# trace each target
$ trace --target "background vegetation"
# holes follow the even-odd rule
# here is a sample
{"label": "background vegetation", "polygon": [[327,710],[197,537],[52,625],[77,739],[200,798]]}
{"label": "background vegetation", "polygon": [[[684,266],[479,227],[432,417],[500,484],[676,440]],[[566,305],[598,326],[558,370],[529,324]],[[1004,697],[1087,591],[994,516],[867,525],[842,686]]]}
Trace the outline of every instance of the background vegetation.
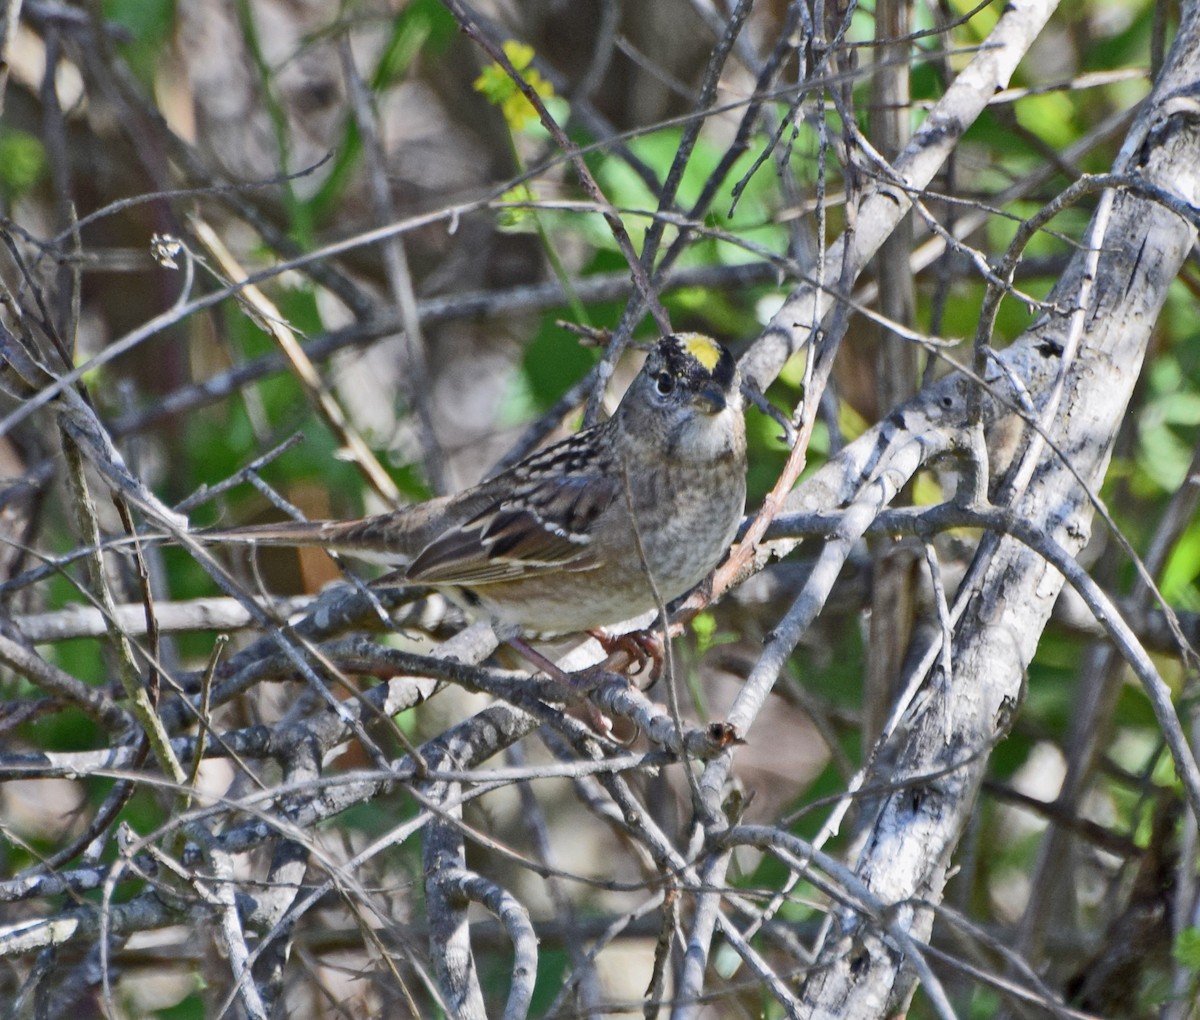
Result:
{"label": "background vegetation", "polygon": [[[1083,599],[1065,589],[1036,645],[992,738],[965,746],[978,768],[928,883],[900,891],[856,883],[890,804],[927,799],[938,778],[911,781],[899,763],[912,731],[969,672],[936,657],[960,581],[980,546],[979,519],[906,530],[902,520],[850,535],[829,585],[808,611],[845,483],[872,470],[851,443],[915,427],[895,410],[916,393],[974,378],[1055,309],[1044,302],[1081,252],[1104,193],[1083,187],[1025,238],[1021,226],[1088,175],[1121,171],[1121,147],[1194,4],[1077,0],[1054,7],[1017,67],[954,141],[876,257],[862,267],[842,255],[878,225],[865,198],[897,182],[889,168],[971,62],[988,56],[1003,12],[1027,18],[1037,3],[529,2],[524,3],[99,0],[69,4],[7,0],[0,74],[0,325],[0,955],[6,1016],[214,1016],[1012,1016],[1195,1017],[1200,958],[1195,819],[1156,710]],[[783,522],[682,629],[669,676],[637,697],[615,682],[595,697],[624,744],[602,740],[453,612],[388,589],[389,633],[355,587],[332,590],[349,622],[317,616],[301,636],[279,624],[345,571],[320,552],[233,556],[182,543],[178,526],[356,515],[470,485],[503,459],[578,426],[589,402],[614,399],[666,322],[728,341],[779,413],[749,410],[751,513],[775,486],[825,518]],[[1149,349],[1108,366],[1134,393],[1118,429],[1088,439],[1108,468],[1096,493],[1112,520],[1078,528],[1079,561],[1150,652],[1193,745],[1200,533],[1195,517],[1200,389],[1195,249],[1153,311]],[[923,458],[877,508],[945,504],[979,472],[961,458]],[[895,980],[875,1012],[821,1005],[814,977],[873,959]],[[1026,379],[1033,404],[985,417],[994,498],[1040,394]],[[173,532],[175,543],[87,557],[96,535]],[[769,672],[763,710],[740,714],[742,684]],[[792,313],[798,294],[833,296],[830,314]],[[1008,288],[989,326],[989,283]],[[1159,603],[1129,554],[1147,563]]]}

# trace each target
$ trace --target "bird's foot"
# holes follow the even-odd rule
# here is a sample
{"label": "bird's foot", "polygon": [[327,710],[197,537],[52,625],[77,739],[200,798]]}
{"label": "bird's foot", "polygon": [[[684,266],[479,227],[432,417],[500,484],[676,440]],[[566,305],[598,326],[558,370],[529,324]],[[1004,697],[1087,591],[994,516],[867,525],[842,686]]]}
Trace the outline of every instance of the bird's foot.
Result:
{"label": "bird's foot", "polygon": [[650,663],[650,687],[660,678],[665,660],[665,645],[661,634],[653,630],[641,630],[615,635],[607,634],[601,631],[590,631],[589,635],[599,642],[606,654],[610,656],[618,652],[623,652],[636,666],[635,673],[639,673]]}

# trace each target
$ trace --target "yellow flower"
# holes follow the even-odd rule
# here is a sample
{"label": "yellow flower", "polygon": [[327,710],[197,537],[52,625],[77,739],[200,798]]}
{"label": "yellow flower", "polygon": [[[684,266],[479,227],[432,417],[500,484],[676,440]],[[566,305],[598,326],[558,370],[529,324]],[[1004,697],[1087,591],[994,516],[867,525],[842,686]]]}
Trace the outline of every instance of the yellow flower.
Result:
{"label": "yellow flower", "polygon": [[[496,62],[485,68],[473,84],[474,89],[482,94],[491,103],[499,106],[509,128],[515,133],[524,129],[530,121],[538,119],[537,111],[504,68]],[[529,67],[534,55],[533,47],[510,39],[503,44],[504,53],[524,82],[542,99],[554,96],[553,86],[541,76],[537,70]]]}

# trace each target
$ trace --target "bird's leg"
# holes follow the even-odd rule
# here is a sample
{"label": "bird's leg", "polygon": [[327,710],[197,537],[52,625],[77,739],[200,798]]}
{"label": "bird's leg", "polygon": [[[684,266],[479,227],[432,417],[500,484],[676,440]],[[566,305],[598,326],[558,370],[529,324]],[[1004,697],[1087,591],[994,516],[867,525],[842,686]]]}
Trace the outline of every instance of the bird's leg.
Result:
{"label": "bird's leg", "polygon": [[570,699],[580,704],[589,725],[600,734],[606,736],[612,731],[612,724],[587,697],[587,693],[602,679],[602,674],[592,668],[575,673],[564,671],[554,662],[516,635],[504,637],[505,642],[524,659],[566,688],[570,695]]}
{"label": "bird's leg", "polygon": [[660,678],[665,660],[665,647],[661,633],[653,628],[616,635],[611,635],[598,630],[587,632],[601,645],[607,656],[619,651],[624,652],[637,666],[639,674],[649,660],[651,664],[650,687]]}

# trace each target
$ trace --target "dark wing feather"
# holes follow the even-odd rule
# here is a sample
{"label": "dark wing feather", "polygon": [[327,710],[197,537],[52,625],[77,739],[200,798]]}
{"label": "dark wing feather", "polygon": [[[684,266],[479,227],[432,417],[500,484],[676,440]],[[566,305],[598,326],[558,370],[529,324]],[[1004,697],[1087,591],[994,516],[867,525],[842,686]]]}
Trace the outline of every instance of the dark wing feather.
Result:
{"label": "dark wing feather", "polygon": [[407,575],[410,580],[423,583],[476,585],[525,579],[547,571],[586,570],[595,566],[588,527],[620,495],[617,481],[609,472],[560,473],[561,464],[549,459],[545,464],[529,463],[525,469],[534,473],[524,485],[487,506],[469,520],[435,538],[410,565]]}

